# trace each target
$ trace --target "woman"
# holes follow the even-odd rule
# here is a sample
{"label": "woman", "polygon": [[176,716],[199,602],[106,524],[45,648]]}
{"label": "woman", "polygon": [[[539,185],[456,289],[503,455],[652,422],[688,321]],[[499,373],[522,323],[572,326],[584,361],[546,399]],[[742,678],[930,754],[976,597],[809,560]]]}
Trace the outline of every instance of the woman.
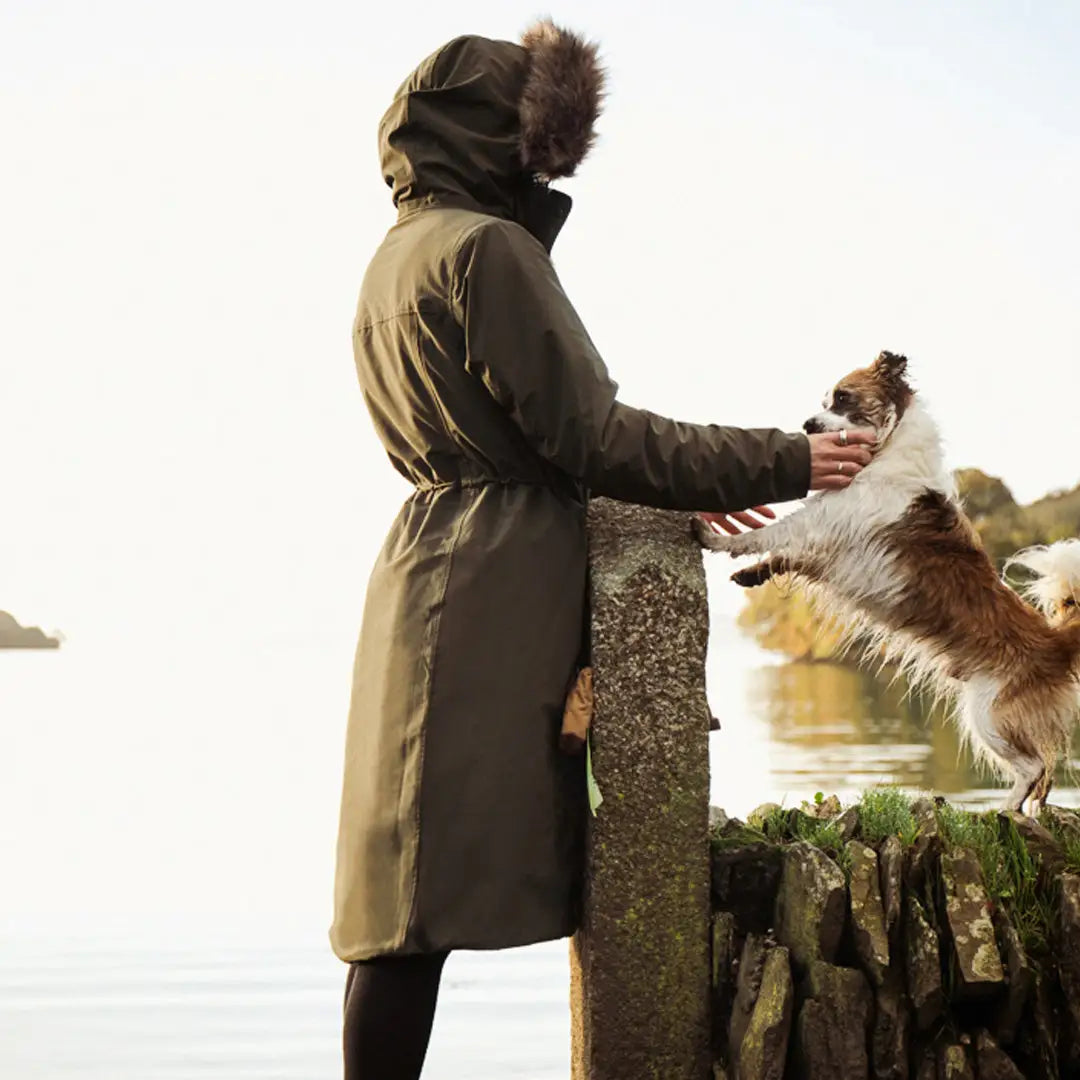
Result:
{"label": "woman", "polygon": [[547,180],[571,175],[591,145],[603,82],[594,47],[546,22],[527,32],[520,45],[474,37],[457,38],[426,59],[401,87],[380,126],[381,162],[399,217],[367,269],[354,328],[355,355],[364,399],[391,461],[417,488],[392,527],[370,579],[355,667],[338,848],[332,947],[350,965],[345,1014],[346,1077],[385,1080],[419,1077],[431,1025],[441,967],[451,948],[500,949],[570,935],[576,927],[584,796],[583,759],[560,755],[557,743],[563,701],[583,644],[586,564],[585,501],[589,493],[660,507],[720,512],[804,496],[810,487],[841,487],[870,457],[865,449],[820,436],[683,424],[620,404],[615,385],[558,282],[548,252],[569,211],[570,199],[546,186]]}

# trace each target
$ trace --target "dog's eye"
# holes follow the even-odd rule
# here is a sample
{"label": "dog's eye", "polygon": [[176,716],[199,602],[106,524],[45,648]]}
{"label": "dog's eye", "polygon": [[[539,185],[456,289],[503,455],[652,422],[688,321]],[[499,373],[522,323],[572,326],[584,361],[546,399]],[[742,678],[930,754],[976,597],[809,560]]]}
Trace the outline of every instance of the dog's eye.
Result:
{"label": "dog's eye", "polygon": [[833,396],[833,402],[834,408],[843,407],[850,404],[852,400],[851,394],[845,390],[835,390]]}
{"label": "dog's eye", "polygon": [[1062,606],[1066,608],[1072,608],[1077,606],[1077,602],[1075,598],[1071,597],[1064,600]]}

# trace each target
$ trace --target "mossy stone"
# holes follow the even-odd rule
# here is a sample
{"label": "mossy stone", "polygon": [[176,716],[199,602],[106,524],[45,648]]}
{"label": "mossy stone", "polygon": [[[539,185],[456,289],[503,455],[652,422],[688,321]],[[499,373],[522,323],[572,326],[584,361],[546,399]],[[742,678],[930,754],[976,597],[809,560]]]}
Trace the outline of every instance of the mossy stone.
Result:
{"label": "mossy stone", "polygon": [[872,998],[865,976],[856,969],[837,967],[818,960],[809,965],[803,988],[805,997],[796,1022],[795,1055],[799,1068],[798,1075],[809,1080],[837,1080],[841,1077],[867,1077],[869,1068],[867,1049]]}
{"label": "mossy stone", "polygon": [[794,999],[794,990],[787,948],[773,946],[766,954],[759,992],[739,1050],[738,1080],[783,1080],[786,1062]]}
{"label": "mossy stone", "polygon": [[909,1041],[911,1024],[910,1005],[905,992],[902,967],[894,966],[886,971],[882,985],[876,989],[870,1045],[871,1080],[909,1080]]}
{"label": "mossy stone", "polygon": [[881,897],[878,858],[874,849],[853,839],[846,846],[850,869],[849,888],[852,934],[856,953],[864,970],[875,986],[881,987],[890,962],[889,942],[886,932],[884,910]]}
{"label": "mossy stone", "polygon": [[905,929],[905,958],[908,991],[912,1004],[918,1029],[928,1031],[943,1014],[945,1001],[941,972],[939,940],[936,931],[930,923],[920,902],[914,895],[907,897]]}
{"label": "mossy stone", "polygon": [[847,893],[843,872],[830,858],[807,842],[800,841],[783,848],[783,865],[775,912],[775,928],[777,939],[791,950],[792,961],[800,971],[816,960],[832,961],[836,958],[846,921]]}
{"label": "mossy stone", "polygon": [[1058,971],[1067,1006],[1074,1028],[1080,1032],[1080,874],[1062,874],[1060,882],[1061,896],[1058,959]]}
{"label": "mossy stone", "polygon": [[901,841],[897,835],[890,835],[884,839],[878,850],[879,875],[886,931],[892,943],[897,944],[902,902],[904,853]]}
{"label": "mossy stone", "polygon": [[938,1063],[939,1067],[938,1072],[940,1080],[975,1080],[975,1075],[965,1047],[958,1043],[947,1043],[940,1048]]}
{"label": "mossy stone", "polygon": [[940,865],[945,917],[952,942],[956,968],[955,994],[959,999],[966,1000],[993,995],[1003,986],[1004,972],[997,944],[987,896],[977,858],[971,851],[962,850],[942,854]]}
{"label": "mossy stone", "polygon": [[1007,1046],[1014,1042],[1034,986],[1035,971],[1024,947],[1019,934],[1006,915],[999,908],[994,914],[993,918],[1007,977],[1006,990],[998,1007],[994,1025],[997,1041]]}
{"label": "mossy stone", "polygon": [[754,808],[747,816],[747,824],[759,830],[763,829],[766,821],[773,815],[781,811],[782,807],[778,803],[772,802],[765,802]]}
{"label": "mossy stone", "polygon": [[1024,1080],[1023,1074],[1009,1056],[985,1030],[976,1035],[975,1046],[976,1067],[979,1080]]}

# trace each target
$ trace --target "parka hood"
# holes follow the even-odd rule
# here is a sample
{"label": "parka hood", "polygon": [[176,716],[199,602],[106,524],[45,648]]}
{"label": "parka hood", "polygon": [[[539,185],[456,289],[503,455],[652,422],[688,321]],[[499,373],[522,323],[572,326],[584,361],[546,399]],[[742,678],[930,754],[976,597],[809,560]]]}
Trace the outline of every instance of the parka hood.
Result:
{"label": "parka hood", "polygon": [[569,199],[543,187],[543,182],[572,175],[595,141],[594,125],[602,104],[604,75],[594,44],[545,20],[527,30],[520,44],[474,36],[457,37],[426,58],[400,87],[378,130],[383,176],[392,190],[394,204],[402,215],[429,205],[469,207],[524,223],[542,202],[550,214],[550,194],[565,202],[561,218],[568,212]]}

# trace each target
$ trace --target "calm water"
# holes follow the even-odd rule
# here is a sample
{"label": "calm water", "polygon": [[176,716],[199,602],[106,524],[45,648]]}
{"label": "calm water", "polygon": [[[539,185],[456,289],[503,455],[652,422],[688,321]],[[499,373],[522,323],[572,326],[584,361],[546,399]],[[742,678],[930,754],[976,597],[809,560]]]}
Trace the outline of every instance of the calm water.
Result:
{"label": "calm water", "polygon": [[[140,653],[70,644],[58,654],[0,653],[0,867],[0,1076],[7,1080],[242,1080],[248,1078],[303,1080],[337,1076],[342,969],[324,943],[351,642],[277,639],[239,650],[224,639],[173,651],[157,642]],[[951,729],[873,679],[841,668],[780,664],[737,635],[724,616],[714,628],[710,657],[710,698],[724,728],[712,737],[713,803],[740,815],[767,798],[793,804],[819,790],[847,795],[876,782],[937,791],[976,806],[996,799],[992,785],[969,768]],[[491,955],[459,954],[449,961],[429,1060],[431,1080],[481,1080],[510,1077],[551,1080],[568,1076],[567,960],[565,942]],[[1076,806],[1080,791],[1063,785],[1056,801]]]}
{"label": "calm water", "polygon": [[[240,939],[226,940],[209,930],[202,940],[158,942],[104,934],[68,941],[43,941],[28,937],[5,943],[0,982],[0,1075],[6,1080],[48,1080],[79,1077],[88,1080],[303,1080],[340,1076],[339,1033],[342,969],[315,935],[306,942],[300,934],[270,944]],[[569,1075],[566,948],[562,942],[495,955],[459,954],[448,961],[430,1059],[432,1078],[565,1077]]]}

